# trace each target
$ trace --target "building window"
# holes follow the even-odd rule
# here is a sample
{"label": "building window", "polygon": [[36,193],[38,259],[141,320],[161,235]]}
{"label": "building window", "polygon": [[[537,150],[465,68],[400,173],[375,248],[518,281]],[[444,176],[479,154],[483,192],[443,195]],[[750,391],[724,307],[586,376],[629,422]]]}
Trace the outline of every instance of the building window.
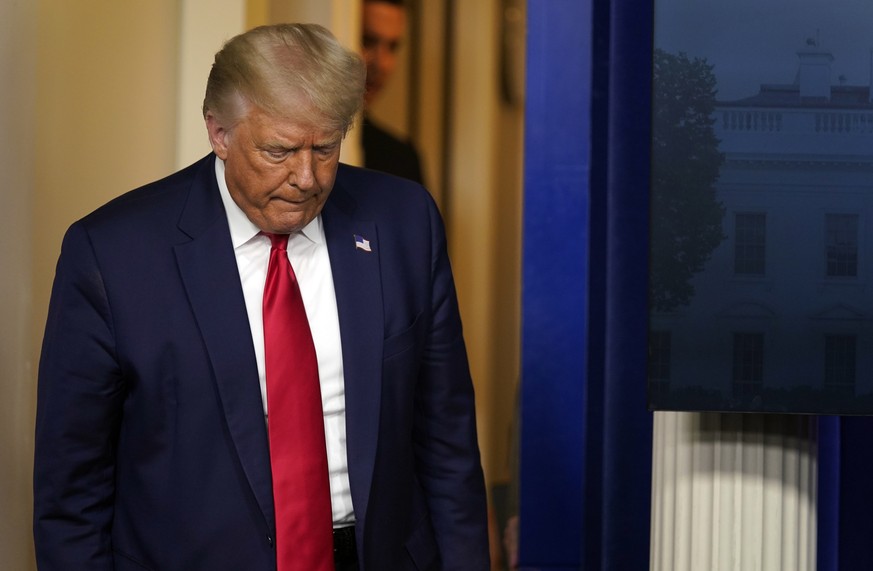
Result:
{"label": "building window", "polygon": [[835,391],[844,394],[854,394],[856,366],[856,335],[825,335],[825,385],[831,391]]}
{"label": "building window", "polygon": [[735,273],[739,275],[764,275],[765,269],[766,221],[766,215],[762,213],[737,213],[735,217]]}
{"label": "building window", "polygon": [[858,216],[851,214],[826,214],[826,276],[831,277],[856,277],[858,268]]}
{"label": "building window", "polygon": [[763,333],[738,332],[733,334],[733,385],[734,395],[738,397],[749,397],[759,395],[763,386],[764,337]]}

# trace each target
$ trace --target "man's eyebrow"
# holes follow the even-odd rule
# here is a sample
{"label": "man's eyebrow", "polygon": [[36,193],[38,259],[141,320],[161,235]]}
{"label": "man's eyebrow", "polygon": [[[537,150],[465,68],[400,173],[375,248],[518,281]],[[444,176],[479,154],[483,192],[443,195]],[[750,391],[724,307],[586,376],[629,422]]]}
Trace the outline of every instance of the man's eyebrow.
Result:
{"label": "man's eyebrow", "polygon": [[290,145],[286,144],[277,142],[267,142],[260,145],[261,148],[267,150],[290,150],[297,147]]}

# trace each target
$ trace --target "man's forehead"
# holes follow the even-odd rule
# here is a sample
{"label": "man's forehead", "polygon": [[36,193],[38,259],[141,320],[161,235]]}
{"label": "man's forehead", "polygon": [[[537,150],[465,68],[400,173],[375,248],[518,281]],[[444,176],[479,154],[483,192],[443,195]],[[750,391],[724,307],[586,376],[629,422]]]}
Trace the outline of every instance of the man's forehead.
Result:
{"label": "man's forehead", "polygon": [[284,114],[270,113],[254,107],[243,119],[260,132],[263,138],[276,141],[294,141],[305,139],[321,144],[334,142],[342,139],[342,132],[331,126],[327,119],[318,120],[318,114],[291,108],[289,113]]}
{"label": "man's forehead", "polygon": [[406,19],[406,12],[404,6],[378,0],[369,0],[364,3],[364,22],[365,26],[370,26],[379,25],[380,27],[395,26],[404,26]]}

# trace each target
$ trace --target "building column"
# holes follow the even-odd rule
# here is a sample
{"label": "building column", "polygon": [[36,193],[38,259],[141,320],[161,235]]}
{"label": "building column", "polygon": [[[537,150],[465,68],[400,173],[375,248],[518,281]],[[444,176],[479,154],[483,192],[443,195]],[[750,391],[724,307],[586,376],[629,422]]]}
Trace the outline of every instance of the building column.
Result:
{"label": "building column", "polygon": [[798,571],[814,571],[816,555],[817,418],[813,416],[659,412],[654,414],[652,525],[650,570],[671,571],[755,569]]}

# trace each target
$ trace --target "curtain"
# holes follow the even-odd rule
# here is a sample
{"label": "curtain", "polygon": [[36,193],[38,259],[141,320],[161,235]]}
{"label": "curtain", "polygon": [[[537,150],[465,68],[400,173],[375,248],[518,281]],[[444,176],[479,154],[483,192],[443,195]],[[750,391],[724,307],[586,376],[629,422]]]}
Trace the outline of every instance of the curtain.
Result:
{"label": "curtain", "polygon": [[652,415],[646,409],[647,252],[648,236],[649,79],[651,64],[651,9],[600,0],[528,0],[528,19],[523,296],[520,492],[520,565],[526,569],[644,569],[648,567],[650,514]]}

